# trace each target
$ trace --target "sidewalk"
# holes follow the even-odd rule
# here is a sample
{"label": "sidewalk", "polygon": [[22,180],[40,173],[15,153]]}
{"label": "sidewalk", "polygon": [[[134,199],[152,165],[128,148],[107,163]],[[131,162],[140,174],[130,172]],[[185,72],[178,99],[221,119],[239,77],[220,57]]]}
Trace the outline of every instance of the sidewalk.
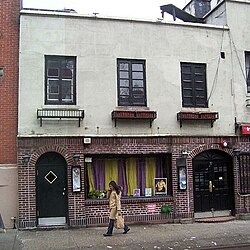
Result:
{"label": "sidewalk", "polygon": [[209,249],[207,248],[218,249],[227,246],[249,246],[243,249],[250,249],[250,225],[250,221],[242,221],[238,220],[234,221],[221,223],[204,223],[182,224],[164,224],[142,225],[130,225],[131,230],[127,235],[123,235],[121,230],[114,230],[114,235],[111,237],[103,237],[103,233],[106,233],[106,228],[100,227],[63,230],[64,229],[52,230],[41,230],[31,231],[26,230],[20,231],[12,229],[4,233],[0,233],[0,250],[21,249],[37,250],[58,249],[91,249],[95,250],[102,249],[171,249],[175,250],[194,249]]}

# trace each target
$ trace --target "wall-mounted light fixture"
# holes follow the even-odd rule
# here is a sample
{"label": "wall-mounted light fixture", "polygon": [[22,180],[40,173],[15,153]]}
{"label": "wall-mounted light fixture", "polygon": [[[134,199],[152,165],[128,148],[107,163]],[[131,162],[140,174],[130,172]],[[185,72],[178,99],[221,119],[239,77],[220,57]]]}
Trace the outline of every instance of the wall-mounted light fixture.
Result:
{"label": "wall-mounted light fixture", "polygon": [[26,166],[27,165],[30,159],[30,155],[26,152],[25,154],[24,152],[23,158],[22,156],[23,162]]}
{"label": "wall-mounted light fixture", "polygon": [[239,157],[239,156],[241,152],[242,151],[238,148],[234,148],[236,149],[233,149],[234,156]]}
{"label": "wall-mounted light fixture", "polygon": [[16,217],[11,217],[10,220],[12,221],[13,225],[13,229],[16,229]]}
{"label": "wall-mounted light fixture", "polygon": [[182,158],[186,159],[188,156],[188,152],[186,151],[182,151],[181,155],[182,153]]}
{"label": "wall-mounted light fixture", "polygon": [[73,155],[73,159],[76,165],[79,161],[80,157],[80,155],[79,154],[75,153]]}
{"label": "wall-mounted light fixture", "polygon": [[3,67],[0,67],[0,79],[2,79],[4,75],[4,71]]}

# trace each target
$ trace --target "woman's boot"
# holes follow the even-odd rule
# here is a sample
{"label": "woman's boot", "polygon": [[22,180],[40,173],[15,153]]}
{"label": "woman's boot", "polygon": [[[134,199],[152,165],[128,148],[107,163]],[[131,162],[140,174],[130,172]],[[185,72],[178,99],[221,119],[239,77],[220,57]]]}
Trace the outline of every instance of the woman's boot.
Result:
{"label": "woman's boot", "polygon": [[108,230],[106,234],[102,234],[105,236],[112,236],[113,229],[114,225],[114,221],[116,221],[111,219],[109,221]]}
{"label": "woman's boot", "polygon": [[125,223],[124,226],[124,230],[123,234],[127,234],[127,233],[130,229]]}

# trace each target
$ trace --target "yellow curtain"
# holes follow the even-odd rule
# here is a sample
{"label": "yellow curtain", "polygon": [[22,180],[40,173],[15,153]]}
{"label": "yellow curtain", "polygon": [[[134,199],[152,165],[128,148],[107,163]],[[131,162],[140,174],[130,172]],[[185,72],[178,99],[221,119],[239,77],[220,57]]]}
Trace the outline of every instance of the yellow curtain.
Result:
{"label": "yellow curtain", "polygon": [[154,195],[154,179],[156,176],[156,158],[146,158],[146,187],[148,187],[152,188],[152,195]]}
{"label": "yellow curtain", "polygon": [[87,171],[88,175],[89,187],[89,192],[91,192],[91,191],[95,190],[94,183],[93,175],[92,171],[92,167],[91,163],[87,163]]}
{"label": "yellow curtain", "polygon": [[116,159],[105,159],[105,186],[106,190],[110,187],[108,186],[109,182],[113,180],[114,181],[117,183],[118,181],[118,160]]}
{"label": "yellow curtain", "polygon": [[136,159],[134,158],[130,158],[126,160],[126,167],[127,185],[127,190],[128,188],[127,194],[129,195],[133,195],[133,189],[137,189],[137,183],[136,166]]}

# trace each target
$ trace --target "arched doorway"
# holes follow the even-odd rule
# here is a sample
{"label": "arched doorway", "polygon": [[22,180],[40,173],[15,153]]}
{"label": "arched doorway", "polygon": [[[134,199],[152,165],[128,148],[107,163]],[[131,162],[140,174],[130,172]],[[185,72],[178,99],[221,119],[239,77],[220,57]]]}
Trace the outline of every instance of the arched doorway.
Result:
{"label": "arched doorway", "polygon": [[67,164],[65,160],[62,156],[58,154],[53,152],[49,152],[42,155],[38,160],[36,166],[36,190],[37,212],[37,220],[38,226],[63,225],[67,224],[68,205],[67,204]]}
{"label": "arched doorway", "polygon": [[201,212],[230,210],[230,211],[234,210],[234,203],[233,180],[233,172],[232,157],[224,152],[217,150],[208,150],[197,155],[193,160],[193,169],[194,191],[194,212]]}

